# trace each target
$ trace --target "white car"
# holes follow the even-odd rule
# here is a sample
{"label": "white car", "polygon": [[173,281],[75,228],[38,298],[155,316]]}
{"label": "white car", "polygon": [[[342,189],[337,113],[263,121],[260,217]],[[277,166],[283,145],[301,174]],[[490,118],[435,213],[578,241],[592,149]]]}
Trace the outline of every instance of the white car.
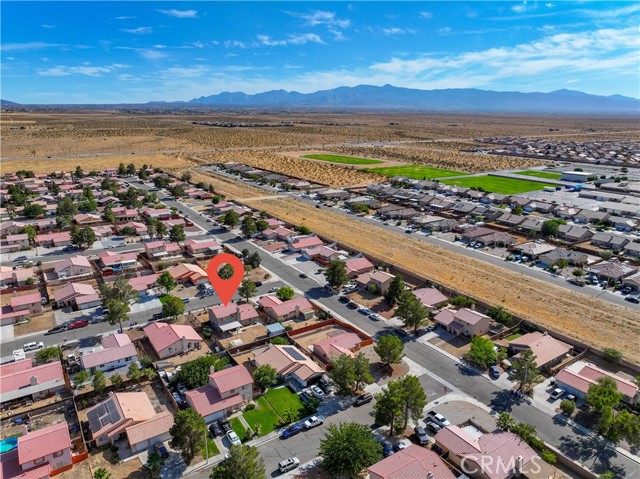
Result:
{"label": "white car", "polygon": [[24,344],[23,349],[25,352],[38,350],[44,348],[44,343],[42,342],[32,342]]}
{"label": "white car", "polygon": [[325,419],[321,416],[313,416],[304,422],[304,425],[305,429],[311,429],[318,426],[322,425]]}
{"label": "white car", "polygon": [[436,411],[430,411],[427,416],[427,419],[432,421],[442,427],[450,426],[451,424],[447,418],[443,415],[435,412]]}
{"label": "white car", "polygon": [[325,395],[321,388],[316,385],[312,385],[310,388],[314,396],[319,399],[323,399]]}
{"label": "white car", "polygon": [[227,433],[227,437],[231,444],[234,445],[241,445],[241,442],[239,438],[236,433],[232,430]]}
{"label": "white car", "polygon": [[563,396],[566,392],[564,389],[560,388],[555,388],[550,394],[550,398],[554,400],[558,399]]}
{"label": "white car", "polygon": [[281,473],[284,473],[294,469],[298,467],[300,463],[299,459],[296,457],[292,457],[286,459],[282,461],[278,464],[278,468]]}

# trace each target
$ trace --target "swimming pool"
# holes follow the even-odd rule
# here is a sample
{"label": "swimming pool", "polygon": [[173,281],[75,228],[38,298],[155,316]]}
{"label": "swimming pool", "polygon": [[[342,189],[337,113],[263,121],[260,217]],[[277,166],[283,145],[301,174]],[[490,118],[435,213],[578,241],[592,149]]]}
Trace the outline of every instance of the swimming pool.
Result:
{"label": "swimming pool", "polygon": [[18,438],[16,437],[10,437],[0,441],[0,453],[2,453],[10,451],[17,447]]}

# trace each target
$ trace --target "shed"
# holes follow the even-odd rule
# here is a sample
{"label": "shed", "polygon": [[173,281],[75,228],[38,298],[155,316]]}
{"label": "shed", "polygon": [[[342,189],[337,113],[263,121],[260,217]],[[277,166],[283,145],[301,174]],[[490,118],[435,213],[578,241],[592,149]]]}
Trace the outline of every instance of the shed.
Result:
{"label": "shed", "polygon": [[284,333],[285,331],[285,327],[281,324],[276,322],[276,323],[266,325],[267,330],[268,332],[268,336],[271,337],[277,336]]}

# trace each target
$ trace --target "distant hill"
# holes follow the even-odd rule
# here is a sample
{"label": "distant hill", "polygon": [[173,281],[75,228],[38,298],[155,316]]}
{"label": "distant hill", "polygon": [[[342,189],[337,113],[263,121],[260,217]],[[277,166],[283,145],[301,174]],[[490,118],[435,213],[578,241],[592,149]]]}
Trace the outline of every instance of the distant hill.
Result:
{"label": "distant hill", "polygon": [[640,114],[640,100],[619,95],[601,96],[570,90],[559,90],[547,93],[500,92],[475,89],[456,89],[422,90],[397,87],[390,85],[378,86],[361,85],[354,87],[342,87],[305,94],[294,91],[275,90],[254,94],[248,94],[241,92],[223,92],[219,94],[193,99],[186,103],[194,105],[211,105],[243,107],[319,107],[371,109],[394,109],[417,110],[473,112],[507,112],[636,114]]}
{"label": "distant hill", "polygon": [[20,104],[11,101],[0,99],[0,106],[20,106]]}

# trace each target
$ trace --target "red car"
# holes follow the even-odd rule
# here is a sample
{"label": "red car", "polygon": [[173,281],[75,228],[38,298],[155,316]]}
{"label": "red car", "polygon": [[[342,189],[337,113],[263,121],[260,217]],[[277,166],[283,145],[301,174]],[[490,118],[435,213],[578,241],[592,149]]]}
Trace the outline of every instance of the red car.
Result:
{"label": "red car", "polygon": [[91,323],[87,320],[79,320],[70,324],[69,329],[75,329],[85,327],[89,325]]}

